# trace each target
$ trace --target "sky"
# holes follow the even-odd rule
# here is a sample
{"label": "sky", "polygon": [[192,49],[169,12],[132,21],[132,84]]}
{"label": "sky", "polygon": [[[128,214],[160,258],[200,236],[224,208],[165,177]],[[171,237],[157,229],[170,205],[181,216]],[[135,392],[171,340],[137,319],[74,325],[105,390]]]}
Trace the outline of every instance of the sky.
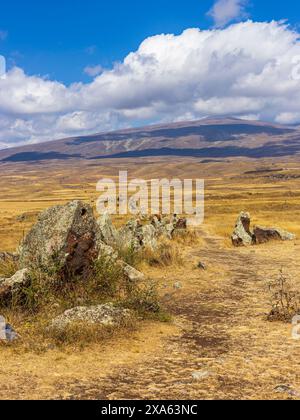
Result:
{"label": "sky", "polygon": [[300,4],[292,0],[277,2],[265,0],[154,0],[150,1],[50,0],[14,0],[2,3],[0,15],[0,55],[6,58],[7,72],[0,80],[0,148],[153,123],[177,121],[215,116],[233,115],[242,118],[265,120],[283,124],[300,124]]}

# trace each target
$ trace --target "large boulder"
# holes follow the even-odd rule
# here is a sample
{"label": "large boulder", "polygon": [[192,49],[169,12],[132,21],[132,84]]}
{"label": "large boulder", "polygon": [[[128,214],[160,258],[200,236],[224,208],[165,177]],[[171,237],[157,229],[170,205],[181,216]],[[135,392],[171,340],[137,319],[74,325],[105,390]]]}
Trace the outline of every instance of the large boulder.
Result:
{"label": "large boulder", "polygon": [[76,307],[72,309],[66,311],[61,315],[54,319],[51,324],[51,328],[58,330],[62,330],[72,324],[77,323],[85,323],[91,325],[101,325],[105,327],[111,327],[116,326],[121,324],[132,316],[132,311],[115,306],[111,303],[99,305],[88,307]]}
{"label": "large boulder", "polygon": [[250,226],[251,222],[250,215],[249,213],[241,212],[237,220],[234,231],[231,238],[234,246],[247,246],[252,245],[255,241],[254,235],[253,234],[250,230]]}
{"label": "large boulder", "polygon": [[30,284],[30,274],[28,269],[23,269],[14,274],[15,275],[10,278],[6,279],[0,279],[0,301],[6,303],[12,300],[15,295]]}
{"label": "large boulder", "polygon": [[284,241],[293,240],[297,237],[295,235],[286,231],[276,228],[270,228],[259,226],[255,226],[254,231],[255,240],[257,244],[261,244],[266,243],[272,240],[277,240]]}
{"label": "large boulder", "polygon": [[80,201],[73,201],[66,205],[51,207],[40,214],[37,222],[26,236],[20,248],[20,267],[39,267],[47,270],[51,267],[60,270],[67,276],[83,274],[91,265],[98,255],[99,233],[98,227],[94,217],[92,208],[88,205]]}

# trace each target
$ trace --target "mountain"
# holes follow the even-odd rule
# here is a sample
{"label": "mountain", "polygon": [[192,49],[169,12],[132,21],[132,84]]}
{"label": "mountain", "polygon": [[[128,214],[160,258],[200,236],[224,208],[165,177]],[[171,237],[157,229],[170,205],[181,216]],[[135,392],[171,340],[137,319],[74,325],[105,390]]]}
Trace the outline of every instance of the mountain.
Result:
{"label": "mountain", "polygon": [[187,156],[207,158],[213,158],[244,157],[255,158],[289,156],[300,153],[300,128],[284,126],[256,121],[249,121],[232,118],[214,119],[209,118],[197,121],[155,125],[151,126],[70,138],[7,149],[0,151],[0,162],[17,162],[82,159],[133,158],[152,156]]}

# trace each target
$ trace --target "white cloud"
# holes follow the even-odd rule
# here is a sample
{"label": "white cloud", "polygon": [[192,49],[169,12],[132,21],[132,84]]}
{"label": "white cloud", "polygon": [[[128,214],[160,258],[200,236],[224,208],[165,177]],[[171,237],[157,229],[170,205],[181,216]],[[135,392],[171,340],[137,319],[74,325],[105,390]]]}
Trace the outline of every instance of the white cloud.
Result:
{"label": "white cloud", "polygon": [[226,25],[230,22],[234,20],[238,20],[245,17],[245,8],[247,4],[247,0],[217,0],[211,9],[207,14],[212,17],[215,23],[216,27],[222,27]]}
{"label": "white cloud", "polygon": [[84,73],[91,77],[95,77],[99,75],[103,72],[103,67],[100,65],[97,65],[93,66],[88,66],[84,68]]}
{"label": "white cloud", "polygon": [[49,140],[64,137],[98,132],[141,124],[201,118],[207,116],[218,116],[231,115],[287,123],[300,123],[300,79],[294,67],[300,65],[294,58],[300,56],[300,43],[298,34],[282,23],[257,23],[249,21],[221,29],[205,30],[189,29],[177,36],[171,34],[154,36],[145,40],[136,51],[131,53],[111,70],[105,70],[88,84],[77,83],[68,87],[61,83],[36,76],[27,76],[22,69],[14,68],[8,72],[6,79],[0,81],[0,147]]}

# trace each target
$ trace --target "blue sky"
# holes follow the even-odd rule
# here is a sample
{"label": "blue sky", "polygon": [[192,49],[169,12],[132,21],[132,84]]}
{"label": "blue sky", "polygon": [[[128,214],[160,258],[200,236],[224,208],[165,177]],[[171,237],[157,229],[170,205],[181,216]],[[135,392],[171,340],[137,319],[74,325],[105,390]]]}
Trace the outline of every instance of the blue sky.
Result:
{"label": "blue sky", "polygon": [[[121,61],[130,52],[136,50],[141,42],[149,36],[164,33],[180,34],[186,28],[199,27],[203,29],[211,27],[214,21],[206,14],[214,2],[210,0],[153,0],[149,1],[127,0],[104,1],[100,0],[53,0],[49,1],[25,0],[2,1],[0,19],[0,30],[8,33],[6,39],[0,43],[0,54],[7,57],[9,66],[16,64],[21,67],[29,74],[49,75],[49,77],[67,84],[81,80],[88,82],[90,78],[84,72],[84,67],[100,65],[108,69],[117,61]],[[297,26],[300,21],[300,3],[293,0],[278,2],[266,0],[251,0],[246,8],[249,15],[254,21],[265,21],[287,19],[293,25]]]}
{"label": "blue sky", "polygon": [[15,0],[2,2],[0,18],[0,65],[4,55],[8,63],[6,76],[0,75],[0,148],[51,140],[149,124],[227,116],[253,120],[271,121],[280,124],[300,124],[300,4],[293,0],[278,2],[263,0],[155,0],[149,1],[51,0]]}

